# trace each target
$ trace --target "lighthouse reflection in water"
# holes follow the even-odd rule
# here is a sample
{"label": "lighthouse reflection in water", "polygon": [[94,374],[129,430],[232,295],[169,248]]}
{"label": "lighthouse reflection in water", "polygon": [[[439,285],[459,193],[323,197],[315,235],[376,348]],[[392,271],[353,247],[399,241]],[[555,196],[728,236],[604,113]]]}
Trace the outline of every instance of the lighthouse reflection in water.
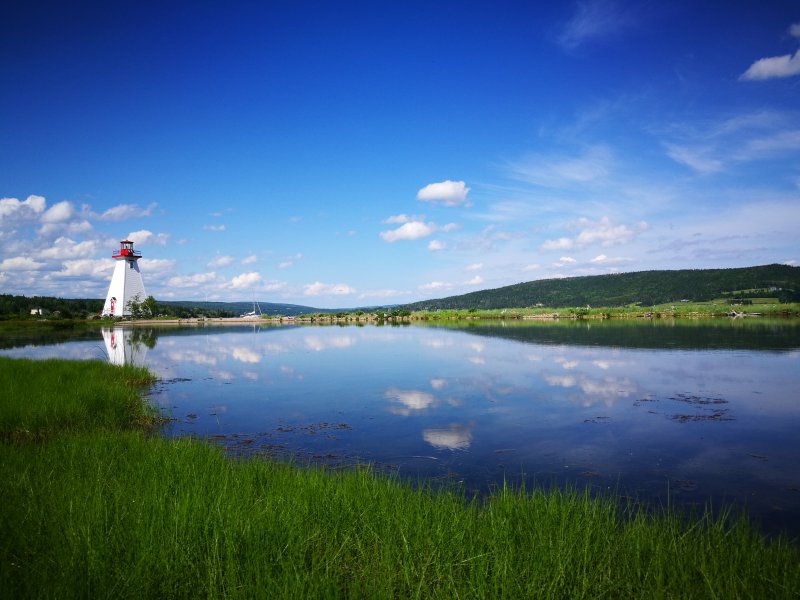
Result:
{"label": "lighthouse reflection in water", "polygon": [[147,351],[155,346],[156,338],[152,331],[133,328],[114,327],[112,328],[103,328],[102,333],[109,362],[116,365],[126,365],[145,366],[146,362]]}

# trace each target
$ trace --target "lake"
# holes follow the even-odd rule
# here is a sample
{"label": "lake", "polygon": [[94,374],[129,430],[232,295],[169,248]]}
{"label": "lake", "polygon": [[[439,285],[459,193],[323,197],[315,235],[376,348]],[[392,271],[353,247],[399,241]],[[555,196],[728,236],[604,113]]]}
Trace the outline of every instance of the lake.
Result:
{"label": "lake", "polygon": [[611,492],[651,505],[700,506],[740,505],[768,531],[800,535],[800,325],[792,320],[722,319],[701,321],[460,322],[454,325],[278,326],[251,325],[146,329],[129,327],[108,328],[61,340],[2,339],[0,354],[13,357],[97,359],[146,365],[160,377],[148,396],[174,418],[163,435],[205,437],[237,456],[263,455],[337,466],[363,462],[404,477],[459,484],[471,493],[485,493],[504,483],[573,485]]}

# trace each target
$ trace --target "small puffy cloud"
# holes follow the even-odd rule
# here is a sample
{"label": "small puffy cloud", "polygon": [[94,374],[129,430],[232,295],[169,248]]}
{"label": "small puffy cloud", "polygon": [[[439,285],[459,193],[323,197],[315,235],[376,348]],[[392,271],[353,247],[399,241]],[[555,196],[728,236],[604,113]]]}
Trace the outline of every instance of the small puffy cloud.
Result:
{"label": "small puffy cloud", "polygon": [[484,280],[483,279],[480,275],[476,275],[471,279],[465,282],[466,285],[477,285],[482,284]]}
{"label": "small puffy cloud", "polygon": [[385,224],[401,224],[409,222],[411,219],[407,215],[403,214],[398,214],[400,215],[390,216],[382,222]]}
{"label": "small puffy cloud", "polygon": [[577,262],[574,258],[566,256],[562,256],[559,260],[553,263],[553,266],[560,267],[573,264]]}
{"label": "small puffy cloud", "polygon": [[7,271],[24,271],[37,270],[44,266],[44,263],[38,262],[26,256],[18,256],[0,261],[0,270]]}
{"label": "small puffy cloud", "polygon": [[231,287],[234,289],[248,288],[261,281],[261,275],[257,272],[249,272],[238,275],[232,278],[231,283]]}
{"label": "small puffy cloud", "polygon": [[445,232],[450,232],[459,229],[461,226],[455,223],[449,223],[439,228],[440,231]]}
{"label": "small puffy cloud", "polygon": [[469,265],[464,269],[467,271],[478,271],[482,269],[483,267],[483,263],[474,263]]}
{"label": "small puffy cloud", "polygon": [[441,251],[446,249],[447,245],[443,242],[439,240],[431,240],[428,245],[428,251]]}
{"label": "small puffy cloud", "polygon": [[151,244],[165,246],[169,238],[169,234],[155,234],[148,230],[139,230],[128,234],[127,239],[137,244]]}
{"label": "small puffy cloud", "polygon": [[241,265],[248,265],[257,262],[257,256],[255,255],[250,255],[241,260]]}
{"label": "small puffy cloud", "polygon": [[210,268],[218,268],[230,265],[234,259],[230,256],[224,255],[219,255],[210,261],[207,265]]}
{"label": "small puffy cloud", "polygon": [[26,200],[21,201],[16,198],[0,198],[0,217],[7,218],[20,213],[31,215],[34,214],[41,214],[44,210],[46,203],[45,198],[37,195],[29,195]]}
{"label": "small puffy cloud", "polygon": [[800,50],[797,50],[793,55],[789,54],[780,56],[764,58],[757,60],[740,76],[740,80],[747,81],[755,81],[779,78],[784,78],[794,76],[800,74]]}
{"label": "small puffy cloud", "polygon": [[41,222],[46,224],[53,223],[61,223],[69,219],[74,213],[72,205],[69,201],[63,201],[58,203],[57,203],[45,211],[41,218]]}
{"label": "small puffy cloud", "polygon": [[380,236],[385,242],[392,243],[399,240],[414,240],[431,235],[435,230],[434,224],[429,224],[419,221],[410,221],[393,230],[384,231],[380,233]]}
{"label": "small puffy cloud", "polygon": [[416,197],[421,201],[437,203],[446,206],[456,206],[465,202],[470,189],[466,186],[464,181],[455,181],[448,180],[441,182],[429,184],[419,190]]}
{"label": "small puffy cloud", "polygon": [[541,250],[562,250],[571,249],[574,245],[574,241],[566,237],[562,237],[554,240],[548,240],[544,242],[541,246]]}
{"label": "small puffy cloud", "polygon": [[521,269],[524,272],[528,272],[540,269],[540,264],[536,263],[532,263],[532,264],[527,265]]}
{"label": "small puffy cloud", "polygon": [[582,218],[569,226],[580,229],[578,235],[573,238],[562,237],[554,240],[547,240],[540,246],[540,250],[568,250],[574,248],[581,248],[598,243],[603,247],[626,243],[632,240],[636,234],[647,229],[649,225],[643,221],[638,223],[632,227],[624,224],[615,224],[606,216],[597,221]]}
{"label": "small puffy cloud", "polygon": [[108,209],[101,214],[96,218],[103,221],[118,221],[137,217],[150,216],[153,210],[157,205],[156,203],[151,203],[144,209],[135,204],[121,204]]}
{"label": "small puffy cloud", "polygon": [[348,295],[356,293],[355,289],[345,284],[327,284],[319,282],[313,282],[315,283],[304,285],[304,295],[308,296],[331,295]]}
{"label": "small puffy cloud", "polygon": [[623,257],[609,257],[605,254],[601,254],[588,261],[594,264],[601,264],[610,265],[622,263],[631,262],[632,259]]}
{"label": "small puffy cloud", "polygon": [[223,224],[219,225],[204,225],[203,228],[204,230],[218,232],[225,231],[225,226],[226,225]]}

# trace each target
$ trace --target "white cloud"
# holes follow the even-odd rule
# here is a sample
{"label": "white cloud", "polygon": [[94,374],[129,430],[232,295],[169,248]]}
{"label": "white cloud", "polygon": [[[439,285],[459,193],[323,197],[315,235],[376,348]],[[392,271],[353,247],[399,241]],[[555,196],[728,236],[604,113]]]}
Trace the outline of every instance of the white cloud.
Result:
{"label": "white cloud", "polygon": [[484,280],[483,279],[480,275],[476,275],[471,279],[465,282],[466,285],[477,285],[482,284]]}
{"label": "white cloud", "polygon": [[577,262],[574,258],[566,256],[562,256],[559,260],[553,263],[553,266],[560,267],[573,264]]}
{"label": "white cloud", "polygon": [[539,248],[544,251],[551,250],[566,250],[574,248],[582,248],[597,243],[605,247],[630,242],[636,234],[647,229],[649,225],[643,221],[632,227],[622,224],[615,224],[607,217],[603,217],[597,222],[582,218],[569,226],[580,229],[578,235],[573,238],[562,237],[554,240],[546,240]]}
{"label": "white cloud", "polygon": [[210,261],[207,265],[210,268],[217,268],[227,266],[231,264],[233,260],[232,256],[224,255],[219,255]]}
{"label": "white cloud", "polygon": [[96,254],[101,249],[99,243],[93,240],[88,240],[78,243],[67,237],[63,236],[58,238],[48,247],[37,252],[37,256],[41,258],[56,259],[62,259],[69,256],[84,256]]}
{"label": "white cloud", "polygon": [[391,243],[400,240],[414,240],[431,235],[435,230],[434,224],[427,224],[420,221],[410,221],[393,230],[385,231],[380,233],[380,237],[385,241]]}
{"label": "white cloud", "polygon": [[482,269],[483,267],[483,263],[474,263],[469,265],[464,269],[467,271],[478,271]]}
{"label": "white cloud", "polygon": [[452,284],[447,283],[440,281],[433,281],[428,283],[420,285],[418,289],[427,291],[431,290],[446,289],[452,287]]}
{"label": "white cloud", "polygon": [[110,259],[79,259],[73,260],[63,261],[62,270],[53,275],[60,277],[94,277],[103,278],[110,277],[113,270],[114,261]]}
{"label": "white cloud", "polygon": [[225,231],[225,226],[226,225],[223,224],[219,225],[205,225],[204,224],[203,229],[209,231],[213,231],[218,232]]}
{"label": "white cloud", "polygon": [[314,282],[316,283],[304,285],[304,295],[308,296],[331,295],[348,295],[356,293],[355,289],[345,284],[327,284],[319,282]]}
{"label": "white cloud", "polygon": [[757,60],[740,76],[740,80],[751,81],[767,80],[767,79],[791,77],[800,74],[800,50],[797,50],[793,56],[789,54],[780,56],[764,58]]}
{"label": "white cloud", "polygon": [[605,254],[601,254],[589,260],[589,263],[610,265],[622,263],[631,262],[633,259],[622,257],[609,257]]}
{"label": "white cloud", "polygon": [[72,204],[68,201],[63,201],[53,205],[52,207],[45,211],[41,218],[41,223],[61,223],[67,220],[72,216],[73,212]]}
{"label": "white cloud", "polygon": [[96,219],[103,221],[118,221],[137,217],[150,216],[153,209],[158,205],[152,202],[148,207],[143,209],[135,204],[121,204],[113,207],[100,214]]}
{"label": "white cloud", "polygon": [[438,203],[447,206],[456,206],[465,202],[470,189],[466,186],[464,181],[455,181],[447,180],[442,182],[434,183],[429,184],[419,190],[417,194],[418,200],[428,202]]}
{"label": "white cloud", "polygon": [[609,174],[613,161],[613,155],[607,146],[599,144],[587,148],[581,156],[551,156],[535,154],[528,156],[521,161],[509,163],[507,167],[511,176],[517,179],[540,186],[552,188],[572,187],[590,183],[604,178]]}
{"label": "white cloud", "polygon": [[450,232],[459,229],[461,226],[455,223],[449,223],[439,228],[440,231],[445,232]]}
{"label": "white cloud", "polygon": [[30,214],[39,214],[43,212],[46,204],[45,198],[37,195],[29,195],[27,199],[23,201],[13,198],[0,198],[0,217],[7,218],[20,212]]}
{"label": "white cloud", "polygon": [[216,272],[209,272],[205,273],[200,273],[192,275],[182,275],[171,277],[167,282],[167,287],[184,288],[189,288],[214,283],[218,278]]}
{"label": "white cloud", "polygon": [[164,246],[168,243],[169,234],[155,234],[148,230],[139,230],[128,234],[127,239],[137,244],[151,244]]}
{"label": "white cloud", "polygon": [[566,24],[558,37],[558,41],[562,47],[568,50],[573,50],[585,43],[594,40],[612,37],[638,27],[641,20],[636,12],[636,4],[623,5],[612,0],[586,0],[577,3],[577,12]]}
{"label": "white cloud", "polygon": [[553,240],[547,240],[539,247],[543,250],[562,250],[571,249],[574,245],[574,240],[564,237]]}
{"label": "white cloud", "polygon": [[441,251],[447,248],[447,244],[439,240],[431,240],[428,245],[428,251]]}
{"label": "white cloud", "polygon": [[153,259],[143,258],[139,260],[142,272],[148,275],[155,274],[166,274],[171,273],[174,269],[177,261],[173,259]]}
{"label": "white cloud", "polygon": [[44,263],[38,262],[26,256],[18,256],[0,261],[0,269],[7,271],[24,271],[37,270],[44,266]]}
{"label": "white cloud", "polygon": [[86,220],[80,220],[67,223],[61,222],[57,222],[45,223],[38,229],[38,233],[43,236],[48,236],[52,234],[67,234],[74,235],[90,231],[92,228],[91,224]]}
{"label": "white cloud", "polygon": [[666,144],[667,155],[675,161],[686,166],[699,173],[704,174],[716,173],[722,170],[724,165],[722,161],[710,155],[712,150],[705,148],[691,148],[674,144]]}
{"label": "white cloud", "polygon": [[250,255],[241,260],[241,265],[248,265],[257,262],[257,256],[255,255]]}
{"label": "white cloud", "polygon": [[261,281],[261,275],[257,272],[249,272],[238,275],[232,278],[231,283],[231,287],[234,289],[248,288]]}
{"label": "white cloud", "polygon": [[540,264],[536,263],[532,263],[532,264],[527,265],[521,269],[524,272],[528,272],[540,269]]}
{"label": "white cloud", "polygon": [[398,214],[400,215],[390,216],[382,222],[385,224],[401,224],[409,222],[411,219],[407,215],[403,214]]}

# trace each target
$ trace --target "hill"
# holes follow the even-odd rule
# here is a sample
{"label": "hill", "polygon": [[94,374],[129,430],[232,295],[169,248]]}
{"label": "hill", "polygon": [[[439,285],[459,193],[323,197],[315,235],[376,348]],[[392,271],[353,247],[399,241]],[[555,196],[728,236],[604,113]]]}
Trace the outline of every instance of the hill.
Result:
{"label": "hill", "polygon": [[409,310],[519,308],[540,305],[553,307],[592,306],[623,306],[632,304],[651,305],[687,300],[697,302],[721,299],[746,302],[753,298],[769,298],[782,302],[800,302],[800,267],[773,264],[745,268],[649,271],[533,281],[455,296],[406,304],[402,308]]}

